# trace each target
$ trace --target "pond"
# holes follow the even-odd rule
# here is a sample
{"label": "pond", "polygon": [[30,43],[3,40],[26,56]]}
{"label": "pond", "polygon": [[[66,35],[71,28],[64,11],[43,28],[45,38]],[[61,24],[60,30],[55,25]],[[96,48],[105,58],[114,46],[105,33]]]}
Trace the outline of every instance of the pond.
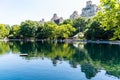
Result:
{"label": "pond", "polygon": [[[45,43],[39,42],[0,42],[0,80],[89,80],[87,79],[94,80],[119,80],[120,78],[120,45],[107,44],[103,44],[83,43],[61,43],[43,42]],[[20,54],[29,54],[26,56],[20,56]]]}

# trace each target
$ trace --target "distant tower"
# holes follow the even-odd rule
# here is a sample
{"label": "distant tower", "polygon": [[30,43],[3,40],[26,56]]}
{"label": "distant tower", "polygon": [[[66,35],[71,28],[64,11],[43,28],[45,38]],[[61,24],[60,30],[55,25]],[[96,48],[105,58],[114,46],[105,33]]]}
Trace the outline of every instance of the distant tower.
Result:
{"label": "distant tower", "polygon": [[92,5],[92,1],[90,0],[86,2],[86,7],[90,7]]}
{"label": "distant tower", "polygon": [[86,2],[86,7],[82,9],[82,13],[81,16],[84,17],[88,18],[94,16],[95,16],[99,9],[97,8],[99,7],[94,4],[93,5],[91,0],[90,0]]}
{"label": "distant tower", "polygon": [[70,19],[72,20],[73,19],[80,17],[77,11],[75,11],[71,14],[73,15],[70,15]]}
{"label": "distant tower", "polygon": [[44,24],[45,22],[45,20],[43,19],[39,21],[41,22],[39,23]]}
{"label": "distant tower", "polygon": [[52,21],[59,19],[58,18],[57,14],[55,14],[57,13],[53,14],[53,16],[51,20]]}
{"label": "distant tower", "polygon": [[59,24],[63,22],[63,18],[61,17],[59,18],[56,13],[52,15],[54,16],[51,18],[51,21],[57,23],[55,24]]}
{"label": "distant tower", "polygon": [[60,17],[59,19],[60,23],[63,23],[64,20],[63,17]]}

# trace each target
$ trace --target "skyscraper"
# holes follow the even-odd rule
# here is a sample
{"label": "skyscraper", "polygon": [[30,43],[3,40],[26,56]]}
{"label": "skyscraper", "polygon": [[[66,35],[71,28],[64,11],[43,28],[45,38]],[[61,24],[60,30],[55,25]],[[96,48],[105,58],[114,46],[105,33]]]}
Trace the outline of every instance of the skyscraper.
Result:
{"label": "skyscraper", "polygon": [[74,11],[72,15],[70,17],[71,20],[76,18],[80,17],[77,11]]}
{"label": "skyscraper", "polygon": [[56,13],[52,15],[54,16],[51,18],[51,21],[57,23],[55,24],[59,24],[63,22],[63,18],[61,17],[59,18]]}
{"label": "skyscraper", "polygon": [[93,5],[91,0],[90,0],[86,2],[86,7],[82,9],[82,13],[81,16],[84,17],[88,18],[94,16],[95,16],[98,11],[98,5],[97,7],[94,3]]}

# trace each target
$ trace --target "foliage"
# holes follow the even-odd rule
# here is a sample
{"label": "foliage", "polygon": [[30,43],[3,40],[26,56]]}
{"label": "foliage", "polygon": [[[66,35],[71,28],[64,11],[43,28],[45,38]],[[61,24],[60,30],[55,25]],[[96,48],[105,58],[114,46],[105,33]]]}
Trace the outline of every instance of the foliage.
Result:
{"label": "foliage", "polygon": [[21,39],[29,39],[27,38],[32,39],[30,38],[35,39],[35,38],[40,39],[56,39],[60,38],[64,39],[62,38],[67,38],[73,34],[74,31],[75,33],[75,28],[73,27],[69,24],[63,24],[57,25],[56,23],[52,22],[45,22],[44,24],[38,23],[40,22],[29,20],[27,20],[23,22],[19,25],[13,25],[10,29],[10,33],[9,38],[19,39],[23,38]]}
{"label": "foliage", "polygon": [[53,39],[55,36],[55,30],[57,26],[58,25],[52,22],[46,22],[44,25],[43,29],[44,37],[46,38]]}
{"label": "foliage", "polygon": [[95,20],[92,20],[92,22],[88,24],[88,28],[89,27],[87,31],[86,30],[85,35],[86,39],[94,40],[98,39],[99,40],[103,39],[106,40],[107,38],[107,40],[111,38],[113,34],[113,32],[109,30],[105,31],[103,27],[100,27],[100,25],[101,25],[99,21]]}
{"label": "foliage", "polygon": [[0,38],[2,38],[2,39],[8,36],[9,34],[9,30],[8,26],[4,25],[5,24],[0,24]]}
{"label": "foliage", "polygon": [[18,25],[13,25],[11,28],[10,32],[10,36],[8,37],[13,38],[20,38],[20,26]]}
{"label": "foliage", "polygon": [[73,20],[67,19],[65,20],[64,20],[62,24],[68,24],[73,25]]}
{"label": "foliage", "polygon": [[65,25],[58,26],[59,35],[57,36],[60,38],[67,38],[71,35],[73,34],[73,31],[74,33],[76,29],[72,27],[72,26],[68,24],[63,24]]}
{"label": "foliage", "polygon": [[25,20],[27,21],[21,23],[20,28],[21,39],[22,38],[34,38],[36,36],[35,33],[37,29],[38,25],[39,26],[38,22],[29,20]]}
{"label": "foliage", "polygon": [[45,32],[43,30],[44,25],[43,24],[39,24],[39,26],[37,28],[36,33],[35,31],[36,37],[36,38],[40,39],[44,39]]}
{"label": "foliage", "polygon": [[120,18],[120,1],[118,0],[100,0],[101,5],[100,3],[100,5],[102,10],[99,12],[97,16],[101,24],[104,28],[106,30],[114,30],[114,34],[113,39],[120,39],[120,22],[119,24]]}
{"label": "foliage", "polygon": [[84,31],[86,25],[86,21],[85,18],[81,17],[74,19],[73,22],[73,28],[74,26],[77,30],[77,33],[80,29],[80,31]]}

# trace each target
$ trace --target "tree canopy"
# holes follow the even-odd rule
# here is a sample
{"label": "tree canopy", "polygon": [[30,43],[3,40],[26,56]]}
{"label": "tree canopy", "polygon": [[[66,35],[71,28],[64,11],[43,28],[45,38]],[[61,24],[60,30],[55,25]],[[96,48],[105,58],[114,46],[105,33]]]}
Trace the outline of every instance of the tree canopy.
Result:
{"label": "tree canopy", "polygon": [[0,24],[0,38],[4,38],[8,36],[9,35],[9,31],[10,31],[8,27],[9,26],[3,25],[5,24]]}
{"label": "tree canopy", "polygon": [[35,39],[61,39],[59,38],[63,39],[67,38],[73,34],[73,31],[74,33],[76,29],[70,24],[63,24],[57,25],[57,24],[53,22],[48,22],[50,21],[43,23],[45,24],[41,24],[41,23],[37,21],[27,20],[23,22],[19,25],[13,25],[10,29],[9,38],[25,39],[29,39],[27,38],[32,39],[30,38]]}
{"label": "tree canopy", "polygon": [[120,1],[118,0],[100,0],[100,4],[101,10],[98,14],[97,16],[100,22],[102,27],[104,27],[105,30],[114,30],[114,34],[113,39],[120,39],[120,21],[119,23],[120,19]]}

